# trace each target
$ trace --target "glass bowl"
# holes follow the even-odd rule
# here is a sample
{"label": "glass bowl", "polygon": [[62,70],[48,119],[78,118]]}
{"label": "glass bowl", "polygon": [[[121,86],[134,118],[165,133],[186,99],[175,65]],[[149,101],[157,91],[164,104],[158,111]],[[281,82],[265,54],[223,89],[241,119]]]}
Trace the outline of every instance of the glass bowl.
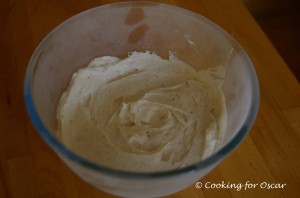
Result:
{"label": "glass bowl", "polygon": [[[239,145],[250,129],[255,119],[258,110],[259,90],[256,74],[252,64],[246,53],[234,39],[217,25],[204,17],[181,8],[165,4],[145,2],[126,2],[105,5],[88,10],[70,18],[58,26],[45,37],[36,49],[31,58],[26,72],[24,90],[26,106],[31,119],[38,132],[48,144],[69,167],[84,180],[102,190],[123,197],[155,197],[162,196],[179,191],[194,183],[209,172]],[[228,122],[225,136],[219,149],[211,156],[199,162],[180,169],[158,172],[143,173],[119,170],[93,163],[74,153],[63,145],[55,136],[56,126],[56,110],[60,96],[67,86],[73,73],[82,67],[87,65],[93,58],[106,55],[124,58],[132,51],[151,51],[164,58],[168,57],[169,51],[173,52],[178,58],[191,65],[197,70],[223,65],[226,67],[226,77],[222,88],[225,96],[228,115]]]}

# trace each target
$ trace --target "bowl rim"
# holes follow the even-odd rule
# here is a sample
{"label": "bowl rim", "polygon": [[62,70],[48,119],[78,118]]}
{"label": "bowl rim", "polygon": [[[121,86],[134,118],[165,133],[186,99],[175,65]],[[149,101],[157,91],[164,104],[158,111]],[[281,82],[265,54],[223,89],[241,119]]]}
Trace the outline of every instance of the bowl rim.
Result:
{"label": "bowl rim", "polygon": [[[149,2],[141,1],[137,2],[133,1],[122,2],[107,4],[92,8],[77,14],[69,18],[60,24],[44,37],[35,50],[29,61],[24,80],[24,91],[25,105],[30,118],[37,131],[42,137],[46,143],[60,155],[64,156],[69,160],[84,167],[107,175],[124,178],[135,179],[148,179],[168,177],[175,176],[207,168],[218,163],[238,146],[246,136],[254,123],[258,111],[259,103],[259,88],[257,76],[252,63],[250,59],[244,50],[234,38],[220,27],[220,26],[201,15],[177,6],[163,3]],[[230,141],[222,147],[214,154],[203,160],[194,164],[178,169],[154,172],[136,172],[110,168],[106,166],[97,164],[86,159],[74,153],[57,140],[47,129],[40,118],[34,104],[32,93],[32,85],[35,67],[35,58],[49,37],[68,22],[82,16],[87,13],[93,11],[99,11],[111,8],[112,7],[119,7],[121,6],[131,6],[150,7],[157,6],[163,9],[170,9],[179,12],[184,15],[187,15],[197,20],[199,20],[203,23],[219,31],[229,40],[234,43],[234,47],[240,51],[243,58],[247,64],[247,70],[249,73],[250,78],[252,82],[251,90],[252,94],[248,112],[244,122],[240,128]]]}

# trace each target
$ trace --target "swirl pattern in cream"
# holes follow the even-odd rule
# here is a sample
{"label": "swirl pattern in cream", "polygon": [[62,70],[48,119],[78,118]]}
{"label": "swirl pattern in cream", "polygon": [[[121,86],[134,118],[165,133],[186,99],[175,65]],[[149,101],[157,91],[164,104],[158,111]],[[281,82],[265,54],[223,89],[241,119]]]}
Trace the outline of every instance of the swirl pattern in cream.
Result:
{"label": "swirl pattern in cream", "polygon": [[150,172],[178,168],[194,163],[212,154],[216,149],[223,136],[226,126],[227,113],[223,93],[221,87],[225,72],[222,66],[197,72],[192,67],[181,61],[171,54],[169,60],[165,60],[152,53],[133,52],[128,58],[122,59],[107,56],[94,59],[87,67],[81,69],[74,74],[68,88],[61,97],[57,112],[58,128],[58,136],[65,145],[76,153],[94,162],[114,168],[126,170]]}

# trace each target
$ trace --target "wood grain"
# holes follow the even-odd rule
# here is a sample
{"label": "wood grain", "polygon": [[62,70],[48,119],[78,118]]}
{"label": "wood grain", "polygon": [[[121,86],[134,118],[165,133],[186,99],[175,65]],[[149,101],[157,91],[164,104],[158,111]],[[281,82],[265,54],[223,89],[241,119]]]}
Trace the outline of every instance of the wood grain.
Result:
{"label": "wood grain", "polygon": [[[203,15],[217,23],[239,41],[250,57],[255,67],[259,79],[261,92],[259,113],[253,128],[243,143],[216,168],[201,180],[202,183],[219,183],[223,181],[233,183],[260,183],[264,182],[275,183],[287,183],[286,187],[282,189],[274,189],[270,190],[258,188],[238,191],[234,189],[197,189],[193,186],[175,194],[166,197],[172,198],[197,197],[295,197],[300,194],[300,93],[299,84],[269,40],[239,0],[193,0],[187,1],[173,0],[158,1],[182,7]],[[66,167],[46,144],[37,133],[31,123],[25,109],[23,95],[23,80],[28,61],[34,49],[45,35],[61,22],[80,12],[93,7],[117,1],[111,0],[100,1],[90,0],[81,1],[53,0],[26,0],[1,0],[0,5],[0,55],[1,59],[0,84],[0,197],[64,197],[69,198],[78,197],[115,197],[96,189],[83,181]]]}
{"label": "wood grain", "polygon": [[296,0],[240,0],[244,3],[268,37],[286,62],[289,67],[298,80],[300,82],[300,68],[299,66],[300,58],[299,54],[300,50],[300,37],[297,35],[300,35],[300,15],[299,11],[300,7],[300,2]]}

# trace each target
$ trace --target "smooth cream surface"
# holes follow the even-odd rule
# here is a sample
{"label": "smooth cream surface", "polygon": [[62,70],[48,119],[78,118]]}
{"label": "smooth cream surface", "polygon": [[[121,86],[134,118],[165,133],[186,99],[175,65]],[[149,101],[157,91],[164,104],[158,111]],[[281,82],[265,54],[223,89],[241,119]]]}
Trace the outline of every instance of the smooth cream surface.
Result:
{"label": "smooth cream surface", "polygon": [[227,115],[223,93],[221,87],[225,73],[223,66],[197,72],[192,67],[181,61],[171,54],[168,61],[154,54],[149,52],[133,52],[125,59],[107,56],[94,59],[85,67],[74,73],[68,89],[62,94],[57,110],[58,130],[58,138],[71,150],[87,159],[105,166],[124,170],[150,172],[179,168],[196,162],[211,155],[216,149],[218,144],[222,139],[226,126]]}

